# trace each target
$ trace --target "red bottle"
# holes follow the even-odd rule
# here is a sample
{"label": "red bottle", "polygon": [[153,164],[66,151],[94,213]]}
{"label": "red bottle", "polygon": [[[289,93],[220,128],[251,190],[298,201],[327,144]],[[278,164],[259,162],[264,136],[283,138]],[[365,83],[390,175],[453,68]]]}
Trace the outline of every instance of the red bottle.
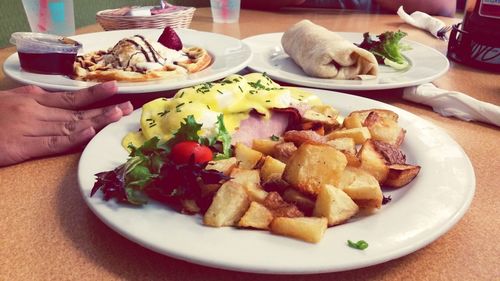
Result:
{"label": "red bottle", "polygon": [[468,0],[466,6],[464,19],[462,23],[454,26],[450,35],[450,41],[448,47],[448,57],[453,60],[461,63],[495,72],[500,72],[500,0]]}

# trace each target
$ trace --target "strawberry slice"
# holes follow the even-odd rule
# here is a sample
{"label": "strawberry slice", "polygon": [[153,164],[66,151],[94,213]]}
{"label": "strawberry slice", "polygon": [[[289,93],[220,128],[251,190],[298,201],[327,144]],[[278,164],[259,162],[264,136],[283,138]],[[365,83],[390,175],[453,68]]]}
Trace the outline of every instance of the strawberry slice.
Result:
{"label": "strawberry slice", "polygon": [[158,42],[165,46],[165,47],[176,50],[180,50],[184,47],[181,40],[174,30],[169,26],[168,26],[166,27],[165,27],[160,37],[159,36]]}

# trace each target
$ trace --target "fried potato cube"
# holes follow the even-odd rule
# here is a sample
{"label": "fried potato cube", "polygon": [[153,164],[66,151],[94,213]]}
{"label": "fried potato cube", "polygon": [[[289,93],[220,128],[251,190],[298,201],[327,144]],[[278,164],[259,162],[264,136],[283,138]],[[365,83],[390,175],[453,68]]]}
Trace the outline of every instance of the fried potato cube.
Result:
{"label": "fried potato cube", "polygon": [[245,188],[250,201],[252,202],[254,201],[259,203],[263,203],[269,193],[265,190],[263,189],[259,186],[246,186]]}
{"label": "fried potato cube", "polygon": [[327,141],[327,144],[332,146],[338,150],[352,154],[356,154],[356,144],[353,138],[337,138]]}
{"label": "fried potato cube", "polygon": [[419,172],[421,167],[419,166],[404,164],[393,164],[389,166],[389,172],[387,177],[383,184],[389,187],[398,188],[404,186],[409,183],[417,176]]}
{"label": "fried potato cube", "polygon": [[334,126],[339,125],[337,121],[338,111],[332,107],[328,105],[316,105],[305,111],[302,116],[303,121],[324,124],[330,126]]}
{"label": "fried potato cube", "polygon": [[347,166],[359,167],[361,164],[360,160],[357,158],[356,153],[357,153],[356,149],[356,145],[353,138],[338,138],[327,141],[327,144],[330,145],[344,153],[346,157],[347,161]]}
{"label": "fried potato cube", "polygon": [[240,184],[244,187],[249,197],[249,200],[252,201],[262,202],[266,197],[268,193],[264,190],[262,188],[260,184],[261,180],[260,179],[260,174],[259,170],[248,170],[239,168],[235,168],[229,176],[233,179],[229,180]]}
{"label": "fried potato cube", "polygon": [[286,165],[286,164],[270,156],[266,156],[264,159],[263,165],[261,166],[260,173],[263,182],[269,181],[268,180],[272,177],[281,177],[285,169]]}
{"label": "fried potato cube", "polygon": [[244,186],[260,186],[260,174],[259,170],[255,169],[249,169],[235,168],[235,170],[234,168],[230,174],[231,180],[231,181],[236,182]]}
{"label": "fried potato cube", "polygon": [[314,243],[318,243],[322,238],[326,230],[327,226],[327,219],[323,217],[320,218],[316,217],[298,217],[292,218],[282,217],[278,217],[273,219],[270,225],[270,229],[272,233],[302,240],[307,242]]}
{"label": "fried potato cube", "polygon": [[210,226],[218,227],[235,225],[241,218],[248,208],[250,203],[244,187],[239,183],[232,181],[226,181],[219,189],[215,195],[212,202],[204,216],[204,224]]}
{"label": "fried potato cube", "polygon": [[269,192],[268,196],[267,196],[262,204],[272,212],[274,217],[303,217],[304,215],[298,208],[296,205],[285,201],[278,192]]}
{"label": "fried potato cube", "polygon": [[372,111],[367,117],[364,122],[364,124],[369,130],[373,140],[377,140],[381,141],[398,146],[403,142],[406,131],[399,126],[397,122],[397,116],[394,120],[393,116],[388,117],[384,117],[384,115],[378,115],[381,114],[377,111]]}
{"label": "fried potato cube", "polygon": [[355,111],[351,112],[348,116],[344,118],[343,125],[343,127],[348,129],[353,128],[357,128],[366,126],[364,123],[366,118],[367,118],[370,113],[375,112],[380,116],[385,119],[391,119],[395,121],[397,121],[399,116],[395,113],[393,111],[381,109],[368,109],[370,110],[365,110]]}
{"label": "fried potato cube", "polygon": [[261,204],[257,202],[251,202],[250,206],[238,223],[238,226],[243,227],[249,227],[259,229],[268,229],[270,224],[273,219],[272,213],[266,207]]}
{"label": "fried potato cube", "polygon": [[384,158],[386,162],[386,165],[395,164],[406,164],[406,156],[403,152],[398,146],[381,141],[373,140],[369,141],[372,143],[375,150],[379,152]]}
{"label": "fried potato cube", "polygon": [[205,169],[208,170],[215,170],[220,172],[227,176],[230,174],[233,168],[237,167],[238,162],[236,158],[237,157],[230,157],[232,158],[222,159],[223,160],[210,161],[207,165]]}
{"label": "fried potato cube", "polygon": [[346,156],[343,153],[328,145],[321,145],[305,143],[299,147],[289,160],[285,168],[283,175],[283,179],[298,190],[307,194],[317,195],[322,185],[327,184],[331,184],[336,185],[341,175],[347,164]]}
{"label": "fried potato cube", "polygon": [[253,169],[259,162],[263,155],[261,152],[252,149],[242,143],[237,143],[234,150],[236,159],[239,161],[239,167],[245,169]]}
{"label": "fried potato cube", "polygon": [[270,174],[266,181],[262,181],[262,188],[268,191],[275,191],[281,193],[287,188],[291,185],[282,178],[282,174]]}
{"label": "fried potato cube", "polygon": [[338,187],[342,190],[361,208],[365,209],[380,208],[382,204],[383,196],[379,182],[368,172],[359,168],[351,167],[347,166],[340,180]]}
{"label": "fried potato cube", "polygon": [[344,118],[342,126],[347,129],[358,128],[363,127],[363,122],[367,115],[363,117],[361,114],[357,114],[356,112],[353,112]]}
{"label": "fried potato cube", "polygon": [[356,167],[360,167],[361,163],[361,162],[357,155],[356,154],[352,154],[348,152],[343,152],[346,157],[347,161],[347,166]]}
{"label": "fried potato cube", "polygon": [[327,141],[326,140],[323,135],[318,134],[316,131],[312,130],[292,130],[288,131],[283,134],[283,138],[285,142],[292,142],[298,147],[303,144],[305,143],[316,144],[323,144]]}
{"label": "fried potato cube", "polygon": [[252,149],[260,152],[265,155],[272,155],[276,145],[283,142],[281,141],[283,140],[262,139],[254,139],[252,143]]}
{"label": "fried potato cube", "polygon": [[374,143],[370,140],[367,140],[362,146],[359,151],[357,155],[361,162],[360,168],[368,172],[376,178],[379,183],[383,183],[386,179],[389,173],[389,169],[386,163],[384,156],[376,150]]}
{"label": "fried potato cube", "polygon": [[311,214],[313,209],[315,205],[315,201],[309,197],[300,192],[293,188],[289,188],[285,189],[282,196],[285,201],[288,202],[295,204],[299,209],[306,213],[307,213]]}
{"label": "fried potato cube", "polygon": [[275,150],[272,155],[273,157],[282,162],[287,163],[288,161],[295,152],[297,148],[293,142],[286,142],[278,144],[275,146]]}
{"label": "fried potato cube", "polygon": [[356,144],[361,144],[365,142],[366,140],[371,138],[371,135],[369,129],[365,127],[359,127],[361,128],[343,129],[334,131],[325,136],[327,140],[331,140],[339,138],[352,138]]}
{"label": "fried potato cube", "polygon": [[317,197],[313,213],[314,216],[319,217],[323,217],[327,218],[328,226],[338,225],[346,221],[353,216],[359,211],[359,207],[357,205],[345,192],[338,188],[332,185],[322,185]]}

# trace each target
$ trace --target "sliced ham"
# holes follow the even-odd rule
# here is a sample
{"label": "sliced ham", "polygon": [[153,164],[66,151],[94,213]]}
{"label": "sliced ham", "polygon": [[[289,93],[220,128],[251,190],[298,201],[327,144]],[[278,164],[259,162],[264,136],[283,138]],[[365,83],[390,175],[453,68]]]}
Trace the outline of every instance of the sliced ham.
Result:
{"label": "sliced ham", "polygon": [[287,128],[289,124],[289,118],[290,114],[283,112],[273,112],[270,118],[266,119],[260,115],[253,113],[250,114],[249,118],[241,122],[239,128],[232,136],[232,144],[235,144],[239,142],[244,144],[251,147],[253,139],[260,139],[269,138],[274,135],[276,136],[280,136],[284,133]]}

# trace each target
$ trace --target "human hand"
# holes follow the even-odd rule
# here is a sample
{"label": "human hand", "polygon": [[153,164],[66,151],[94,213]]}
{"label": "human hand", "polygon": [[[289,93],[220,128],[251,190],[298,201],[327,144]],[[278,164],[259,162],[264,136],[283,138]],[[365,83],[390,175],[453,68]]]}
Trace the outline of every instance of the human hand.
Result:
{"label": "human hand", "polygon": [[26,86],[0,92],[0,166],[15,164],[32,158],[41,157],[66,152],[87,142],[101,129],[108,124],[117,121],[123,116],[130,114],[133,110],[132,104],[127,102],[111,106],[87,110],[80,109],[95,102],[109,97],[116,93],[116,82],[106,82],[89,88],[74,92],[60,92],[54,93],[48,92],[36,86]]}

